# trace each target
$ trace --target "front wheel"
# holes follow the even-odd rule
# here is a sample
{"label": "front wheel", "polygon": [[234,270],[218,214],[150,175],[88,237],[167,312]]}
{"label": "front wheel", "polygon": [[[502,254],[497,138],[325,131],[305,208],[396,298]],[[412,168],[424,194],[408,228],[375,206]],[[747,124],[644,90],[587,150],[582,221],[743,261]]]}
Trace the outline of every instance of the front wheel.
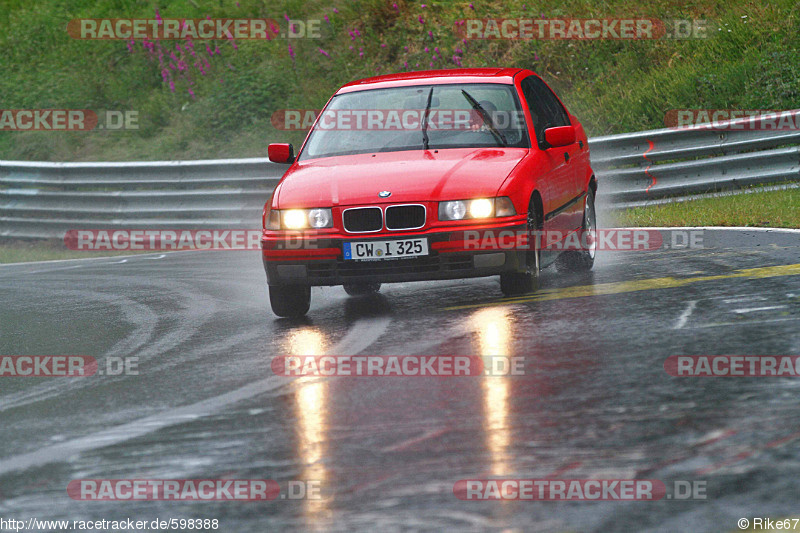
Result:
{"label": "front wheel", "polygon": [[527,229],[529,237],[528,241],[531,248],[526,254],[525,262],[526,272],[508,272],[500,274],[500,282],[502,294],[506,296],[513,296],[520,295],[532,292],[538,289],[538,285],[540,270],[540,257],[537,245],[538,240],[536,236],[539,229],[539,221],[535,203],[531,200],[528,211],[527,224]]}
{"label": "front wheel", "polygon": [[590,189],[587,194],[581,231],[581,239],[582,249],[578,251],[568,251],[561,254],[556,261],[556,267],[559,272],[585,272],[592,269],[596,253],[596,218],[594,200],[594,196]]}
{"label": "front wheel", "polygon": [[310,307],[311,293],[311,287],[302,285],[285,285],[275,286],[269,285],[269,291],[270,303],[273,311],[278,317],[296,318],[304,316],[308,311]]}

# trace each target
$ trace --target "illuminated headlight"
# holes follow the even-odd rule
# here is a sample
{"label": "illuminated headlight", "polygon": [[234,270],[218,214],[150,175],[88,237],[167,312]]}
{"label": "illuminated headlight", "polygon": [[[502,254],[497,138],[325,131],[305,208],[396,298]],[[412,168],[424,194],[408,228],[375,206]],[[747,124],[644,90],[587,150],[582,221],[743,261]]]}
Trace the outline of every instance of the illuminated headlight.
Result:
{"label": "illuminated headlight", "polygon": [[332,214],[330,208],[314,208],[312,209],[299,209],[281,210],[278,216],[281,221],[281,229],[297,230],[309,228],[319,229],[332,227]]}
{"label": "illuminated headlight", "polygon": [[287,229],[302,229],[308,227],[308,221],[307,216],[304,210],[296,209],[293,209],[283,212],[283,227]]}
{"label": "illuminated headlight", "polygon": [[462,200],[442,202],[439,203],[439,220],[446,221],[452,220],[475,219],[479,219],[495,217],[511,216],[516,214],[513,205],[510,199],[506,197],[500,197],[498,198],[484,198],[468,200]]}
{"label": "illuminated headlight", "polygon": [[487,218],[492,215],[494,208],[493,201],[488,199],[477,199],[471,201],[469,205],[470,218]]}

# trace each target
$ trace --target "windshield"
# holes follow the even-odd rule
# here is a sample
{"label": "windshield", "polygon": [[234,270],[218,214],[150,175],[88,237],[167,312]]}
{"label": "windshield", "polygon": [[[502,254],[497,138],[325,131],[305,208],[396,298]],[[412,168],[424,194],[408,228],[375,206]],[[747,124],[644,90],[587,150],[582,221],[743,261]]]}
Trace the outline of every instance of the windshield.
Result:
{"label": "windshield", "polygon": [[416,86],[358,91],[335,96],[323,112],[312,133],[299,159],[306,159],[364,153],[411,150],[475,147],[529,147],[528,138],[523,115],[513,85],[477,83]]}

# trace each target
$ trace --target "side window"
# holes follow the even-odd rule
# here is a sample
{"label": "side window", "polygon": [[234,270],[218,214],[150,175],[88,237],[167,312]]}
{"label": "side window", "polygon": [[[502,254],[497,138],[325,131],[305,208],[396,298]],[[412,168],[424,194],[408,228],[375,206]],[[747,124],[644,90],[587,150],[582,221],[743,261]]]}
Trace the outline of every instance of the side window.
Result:
{"label": "side window", "polygon": [[535,136],[540,147],[544,147],[544,131],[547,127],[547,123],[552,120],[548,109],[544,106],[535,89],[533,84],[534,76],[530,76],[522,81],[521,85],[522,93],[531,114]]}
{"label": "side window", "polygon": [[544,130],[551,127],[565,126],[570,124],[568,114],[556,97],[541,79],[535,76],[530,76],[522,81],[521,87],[533,119],[535,132],[539,147],[545,147],[544,136]]}
{"label": "side window", "polygon": [[543,103],[548,109],[553,122],[547,127],[554,127],[571,125],[566,111],[553,93],[541,79],[535,76],[531,76],[533,86]]}

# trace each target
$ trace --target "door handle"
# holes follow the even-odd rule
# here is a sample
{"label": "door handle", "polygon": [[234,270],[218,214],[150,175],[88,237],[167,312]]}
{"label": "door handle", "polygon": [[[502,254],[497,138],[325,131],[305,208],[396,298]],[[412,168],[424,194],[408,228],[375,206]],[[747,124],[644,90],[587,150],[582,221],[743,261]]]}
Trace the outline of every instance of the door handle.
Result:
{"label": "door handle", "polygon": [[570,157],[568,152],[564,152],[564,156],[565,162],[569,162]]}

